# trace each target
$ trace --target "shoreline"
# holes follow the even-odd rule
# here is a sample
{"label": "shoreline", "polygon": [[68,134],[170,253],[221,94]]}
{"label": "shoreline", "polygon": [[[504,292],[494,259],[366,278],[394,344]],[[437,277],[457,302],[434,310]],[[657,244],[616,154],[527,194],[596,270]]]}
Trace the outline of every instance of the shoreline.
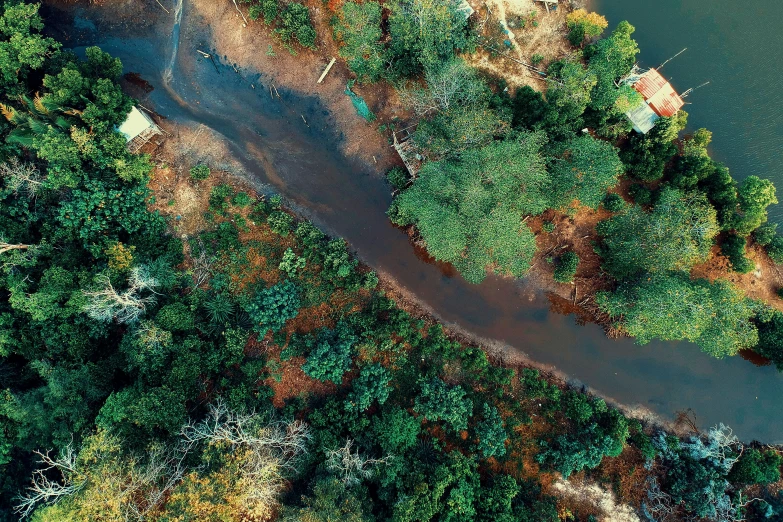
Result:
{"label": "shoreline", "polygon": [[[335,88],[339,93],[338,101],[342,100],[347,107],[348,111],[345,117],[350,117],[355,123],[359,120],[355,113],[355,112],[347,97],[342,92],[341,80]],[[565,382],[576,382],[580,384],[582,383],[576,379],[568,377],[569,373],[565,371],[559,370],[559,366],[545,363],[538,363],[539,366],[546,368],[549,370],[554,369],[558,374],[562,376],[561,379]],[[471,328],[465,327],[461,327],[452,322],[445,319],[441,319],[439,314],[435,314],[442,323],[449,325],[451,329],[458,330],[465,332],[469,332]],[[298,213],[303,214],[307,217],[312,216],[312,212],[308,212],[307,207],[297,206],[294,201],[292,204],[296,209],[298,207]],[[279,58],[281,64],[290,63],[297,63],[295,62],[303,57],[291,58],[287,56]],[[371,167],[374,177],[380,178],[381,176],[376,167],[373,167],[374,163],[370,163],[364,159],[363,163]],[[480,344],[488,345],[485,338],[484,338],[478,334],[472,334],[471,338],[478,339]],[[313,84],[315,84],[315,80],[320,74],[320,69],[313,68],[311,72],[313,79]],[[432,310],[432,307],[426,305],[426,299],[418,299],[417,301],[427,309]],[[237,20],[231,20],[231,19],[224,21],[228,24],[234,24],[238,21],[237,15],[233,15],[229,12],[228,14],[234,17]],[[380,143],[381,148],[385,146],[382,139],[378,139],[380,135],[376,134],[372,135],[376,137],[375,142]],[[270,35],[260,34],[255,36],[262,41]],[[569,285],[556,285],[560,290],[565,289],[570,290]],[[341,235],[334,230],[328,227],[325,229],[334,235]],[[394,159],[395,156],[392,151],[391,147],[385,147]],[[502,347],[509,346],[513,346],[502,342],[500,343],[491,343],[494,344],[498,344]],[[617,400],[612,399],[612,402],[616,404],[627,404]],[[298,94],[299,90],[294,86],[288,86]],[[399,287],[405,292],[414,293],[402,286]],[[366,259],[360,250],[358,256],[362,259]],[[543,281],[546,280],[546,273],[539,278]],[[190,27],[188,31],[196,31],[196,28]],[[534,357],[530,357],[529,361],[535,361]],[[213,25],[209,30],[216,30]],[[330,108],[327,102],[323,104]],[[249,179],[256,179],[252,176],[249,176]],[[563,298],[566,299],[571,296],[567,295]],[[630,406],[629,409],[633,410],[634,406]],[[611,396],[608,393],[607,395],[611,400]],[[530,280],[532,276],[528,276],[528,280]],[[541,292],[545,291],[547,289],[544,288]],[[232,61],[228,60],[226,61],[229,63]],[[253,70],[249,66],[248,69]],[[333,71],[330,76],[335,73]],[[540,283],[536,286],[541,286]],[[187,47],[184,45],[183,49]],[[599,386],[601,381],[599,379]],[[282,84],[278,84],[282,87]],[[319,96],[316,93],[315,96]],[[355,156],[353,159],[356,160]],[[542,262],[543,267],[545,266]],[[266,74],[265,70],[264,74]]]}

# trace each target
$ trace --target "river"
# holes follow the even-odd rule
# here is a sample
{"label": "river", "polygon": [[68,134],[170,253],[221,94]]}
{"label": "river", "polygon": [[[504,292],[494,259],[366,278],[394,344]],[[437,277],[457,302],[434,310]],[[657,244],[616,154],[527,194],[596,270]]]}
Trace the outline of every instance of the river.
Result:
{"label": "river", "polygon": [[[696,346],[683,343],[651,343],[641,348],[629,340],[610,341],[596,325],[578,326],[574,317],[550,313],[547,298],[522,283],[490,277],[481,285],[470,285],[458,276],[452,276],[418,257],[405,234],[391,225],[384,214],[391,199],[389,188],[372,169],[341,156],[334,121],[320,101],[280,90],[284,104],[265,95],[264,89],[250,90],[247,79],[265,82],[264,73],[238,75],[228,66],[213,67],[208,61],[199,61],[189,45],[187,53],[180,51],[170,63],[160,50],[171,49],[170,32],[155,31],[121,40],[95,30],[86,10],[82,19],[67,21],[67,14],[56,12],[48,18],[60,27],[80,27],[82,45],[97,44],[122,59],[126,70],[141,74],[155,88],[142,103],[174,121],[204,124],[222,135],[250,175],[271,186],[327,231],[346,238],[364,261],[414,293],[440,320],[501,344],[509,350],[556,368],[571,378],[624,405],[641,406],[668,420],[677,412],[691,407],[701,427],[726,422],[744,440],[757,439],[770,443],[783,443],[783,378],[771,367],[758,368],[738,357],[718,361],[700,353]],[[185,0],[183,27],[197,26]],[[208,28],[197,41],[209,42]],[[310,126],[301,122],[302,113]]]}

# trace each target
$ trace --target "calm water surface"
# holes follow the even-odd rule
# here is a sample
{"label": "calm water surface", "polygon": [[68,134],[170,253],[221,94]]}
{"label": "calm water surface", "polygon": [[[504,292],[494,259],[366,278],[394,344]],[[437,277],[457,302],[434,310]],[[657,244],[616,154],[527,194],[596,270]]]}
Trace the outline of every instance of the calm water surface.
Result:
{"label": "calm water surface", "polygon": [[[607,17],[611,30],[620,20],[628,20],[636,29],[634,36],[640,47],[639,64],[646,67],[656,67],[685,47],[686,52],[667,64],[661,71],[680,92],[710,81],[709,85],[693,92],[688,98],[689,128],[693,130],[702,127],[713,131],[712,156],[727,165],[735,178],[742,179],[753,174],[771,179],[778,188],[778,198],[783,202],[783,98],[781,94],[783,63],[783,3],[779,0],[752,0],[744,2],[733,0],[589,0],[589,8]],[[771,220],[783,224],[783,203],[769,208]]]}
{"label": "calm water surface", "polygon": [[[264,89],[250,90],[248,78],[264,84],[263,71],[244,71],[242,77],[223,65],[218,73],[210,62],[198,60],[192,49],[208,47],[209,33],[184,38],[174,60],[160,50],[174,50],[170,34],[142,34],[123,41],[89,28],[89,10],[78,23],[55,11],[49,17],[65,30],[56,36],[85,44],[98,44],[123,60],[126,70],[138,73],[156,88],[142,102],[172,120],[206,125],[222,135],[251,175],[272,186],[325,229],[346,238],[364,261],[408,288],[445,323],[454,324],[560,370],[572,378],[626,405],[640,405],[668,419],[677,411],[692,407],[700,426],[729,423],[743,439],[757,438],[766,442],[783,442],[783,378],[771,367],[758,368],[737,357],[720,361],[701,354],[695,346],[682,343],[652,343],[641,348],[629,340],[610,341],[597,326],[579,327],[573,317],[550,313],[547,299],[523,284],[490,277],[481,285],[469,285],[461,277],[451,277],[418,257],[405,234],[391,226],[384,213],[391,199],[388,186],[369,168],[339,155],[339,136],[333,119],[317,99],[297,97],[293,92],[282,92],[284,104],[270,99]],[[199,21],[190,11],[186,0],[182,27],[194,28]],[[303,124],[300,115],[306,116],[309,126]]]}

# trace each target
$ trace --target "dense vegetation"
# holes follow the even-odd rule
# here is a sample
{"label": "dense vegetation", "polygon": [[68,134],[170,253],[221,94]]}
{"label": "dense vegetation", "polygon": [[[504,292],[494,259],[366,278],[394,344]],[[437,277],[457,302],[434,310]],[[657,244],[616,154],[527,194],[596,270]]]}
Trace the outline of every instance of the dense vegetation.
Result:
{"label": "dense vegetation", "polygon": [[[709,260],[717,243],[734,271],[746,274],[756,268],[746,253],[749,240],[765,247],[773,261],[783,262],[783,239],[767,224],[767,206],[777,202],[774,185],[753,175],[738,183],[706,152],[712,135],[703,128],[680,140],[687,113],[661,119],[648,135],[633,133],[624,112],[642,99],[638,93],[620,80],[632,71],[639,49],[632,37],[634,27],[623,21],[606,38],[598,38],[607,25],[602,17],[581,10],[568,14],[569,37],[576,48],[571,55],[548,64],[545,96],[525,86],[511,96],[502,79],[489,77],[468,65],[460,56],[485,43],[455,3],[407,1],[389,3],[389,32],[385,34],[379,4],[346,2],[335,15],[334,26],[343,57],[361,82],[386,80],[399,87],[402,97],[420,118],[413,140],[426,159],[415,181],[396,171],[388,177],[398,192],[388,214],[395,224],[415,227],[416,237],[435,259],[452,263],[469,282],[480,283],[488,272],[519,278],[528,273],[536,255],[536,237],[530,228],[530,218],[552,210],[574,216],[580,208],[604,209],[613,213],[597,225],[595,249],[611,282],[595,301],[615,327],[645,343],[653,339],[690,340],[718,358],[752,348],[783,366],[783,335],[777,329],[783,315],[748,299],[728,282],[691,281],[688,275],[694,267]],[[572,282],[579,264],[578,255],[570,252],[552,261],[556,282]],[[621,197],[618,183],[622,177],[633,182]],[[410,28],[415,19],[420,30]]]}
{"label": "dense vegetation", "polygon": [[[378,289],[378,276],[357,263],[342,240],[329,238],[308,222],[298,222],[275,197],[267,200],[220,182],[206,165],[190,165],[191,182],[209,204],[206,229],[184,241],[169,235],[166,220],[148,209],[150,158],[128,154],[123,137],[114,131],[133,102],[118,89],[122,63],[93,47],[80,59],[42,36],[37,6],[6,1],[0,17],[3,83],[0,207],[0,519],[66,520],[263,520],[523,521],[596,520],[592,512],[571,511],[545,492],[540,474],[558,472],[565,477],[584,470],[621,492],[629,487],[646,491],[638,507],[656,516],[668,513],[726,519],[781,516],[783,505],[773,491],[757,487],[779,481],[781,458],[776,451],[744,448],[724,426],[682,440],[628,418],[599,399],[555,385],[531,369],[513,369],[492,363],[482,349],[450,339],[439,325],[409,315]],[[495,145],[526,148],[527,159],[544,171],[541,130],[520,133]],[[445,52],[439,39],[420,41],[422,52]],[[511,188],[501,186],[478,197],[479,203]],[[562,255],[563,276],[572,272],[573,257]],[[560,148],[551,161],[571,161]],[[748,486],[761,498],[746,504]]]}

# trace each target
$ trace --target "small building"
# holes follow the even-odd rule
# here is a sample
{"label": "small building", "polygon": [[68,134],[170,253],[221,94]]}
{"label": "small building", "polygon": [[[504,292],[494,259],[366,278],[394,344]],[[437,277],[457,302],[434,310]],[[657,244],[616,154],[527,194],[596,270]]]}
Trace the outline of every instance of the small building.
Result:
{"label": "small building", "polygon": [[129,151],[136,152],[154,136],[163,134],[161,130],[149,116],[134,106],[129,113],[126,119],[117,129],[118,132],[125,136]]}
{"label": "small building", "polygon": [[685,104],[682,98],[665,78],[655,69],[651,69],[640,75],[631,75],[627,81],[634,89],[642,95],[644,100],[625,114],[632,123],[635,131],[645,134],[651,130],[658,118],[674,116]]}

